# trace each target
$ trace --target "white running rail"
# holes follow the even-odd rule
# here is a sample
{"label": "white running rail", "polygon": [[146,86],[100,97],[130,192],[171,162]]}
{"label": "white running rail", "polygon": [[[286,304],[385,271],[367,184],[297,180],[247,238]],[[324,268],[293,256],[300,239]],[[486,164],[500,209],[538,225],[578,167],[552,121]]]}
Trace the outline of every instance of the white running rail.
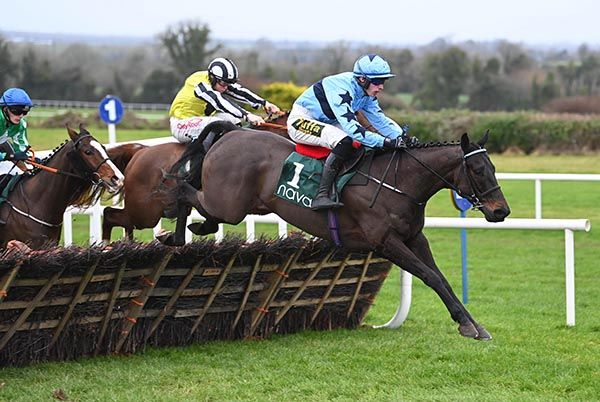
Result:
{"label": "white running rail", "polygon": [[[586,219],[521,219],[517,218],[509,219],[499,223],[491,223],[482,218],[431,218],[425,217],[425,228],[437,228],[496,229],[518,229],[541,230],[564,230],[565,238],[565,269],[566,315],[566,326],[575,326],[575,285],[574,240],[573,231],[582,231],[589,232],[592,224]],[[406,318],[410,308],[411,296],[412,276],[402,270],[401,279],[401,297],[400,304],[394,316],[385,324],[375,327],[380,328],[396,328],[402,325]]]}

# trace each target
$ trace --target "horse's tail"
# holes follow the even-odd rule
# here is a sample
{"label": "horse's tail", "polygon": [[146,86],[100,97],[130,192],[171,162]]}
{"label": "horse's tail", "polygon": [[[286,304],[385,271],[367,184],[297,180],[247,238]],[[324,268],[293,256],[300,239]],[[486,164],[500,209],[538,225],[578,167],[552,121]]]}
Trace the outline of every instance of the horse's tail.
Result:
{"label": "horse's tail", "polygon": [[[181,157],[174,164],[168,172],[168,176],[184,179],[194,187],[198,189],[201,187],[201,174],[203,162],[207,152],[225,133],[240,128],[229,121],[217,121],[211,123],[206,126],[197,138],[187,145],[185,150]],[[189,162],[189,169],[186,168]]]}

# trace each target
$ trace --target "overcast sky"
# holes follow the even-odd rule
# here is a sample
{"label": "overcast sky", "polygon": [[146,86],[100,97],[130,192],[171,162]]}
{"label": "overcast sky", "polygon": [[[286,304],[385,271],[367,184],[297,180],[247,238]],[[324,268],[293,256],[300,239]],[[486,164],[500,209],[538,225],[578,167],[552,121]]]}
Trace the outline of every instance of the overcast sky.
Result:
{"label": "overcast sky", "polygon": [[[123,36],[151,37],[182,21],[198,21],[208,24],[213,39],[254,39],[323,41],[327,42],[340,40],[357,41],[383,45],[426,44],[437,38],[444,38],[451,41],[506,39],[510,41],[534,44],[600,44],[600,0],[407,0],[342,0],[178,0],[174,1],[156,0],[27,0],[17,7],[12,16],[3,15],[0,21],[0,31],[18,31]],[[10,11],[16,3],[5,0],[4,12]]]}

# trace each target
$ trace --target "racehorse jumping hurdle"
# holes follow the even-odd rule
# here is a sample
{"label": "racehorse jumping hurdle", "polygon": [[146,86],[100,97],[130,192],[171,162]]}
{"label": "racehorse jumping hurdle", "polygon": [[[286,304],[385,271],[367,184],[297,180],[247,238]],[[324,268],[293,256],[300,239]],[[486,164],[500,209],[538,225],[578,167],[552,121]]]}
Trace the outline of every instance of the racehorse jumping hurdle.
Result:
{"label": "racehorse jumping hurdle", "polygon": [[356,328],[362,321],[392,266],[390,262],[371,253],[358,253],[334,247],[323,240],[307,240],[299,235],[284,239],[246,243],[238,238],[227,238],[218,244],[209,239],[173,249],[157,243],[146,244],[117,242],[110,248],[55,248],[25,255],[13,253],[0,259],[0,366],[22,365],[49,360],[67,360],[90,355],[132,353],[149,346],[180,346],[217,339],[236,339],[268,336],[273,333],[294,333],[305,329],[328,330],[336,328]]}

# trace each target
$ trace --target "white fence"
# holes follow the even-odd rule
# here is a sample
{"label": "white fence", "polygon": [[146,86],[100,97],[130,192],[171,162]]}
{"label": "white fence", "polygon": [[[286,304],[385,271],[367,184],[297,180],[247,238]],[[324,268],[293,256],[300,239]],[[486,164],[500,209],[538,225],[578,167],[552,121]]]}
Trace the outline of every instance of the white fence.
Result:
{"label": "white fence", "polygon": [[540,219],[542,218],[542,181],[600,181],[600,174],[567,174],[545,173],[497,173],[496,176],[498,180],[533,180],[535,183],[535,218]]}
{"label": "white fence", "polygon": [[[38,107],[61,108],[71,109],[75,108],[98,109],[99,105],[99,101],[84,101],[62,100],[47,100],[33,99],[33,103]],[[148,111],[148,110],[152,111],[156,110],[165,111],[169,110],[171,104],[153,103],[133,103],[129,102],[124,104],[124,108],[128,110]]]}
{"label": "white fence", "polygon": [[[425,227],[434,228],[508,229],[551,230],[564,230],[565,238],[565,270],[566,326],[575,326],[575,285],[574,242],[573,231],[582,231],[589,232],[591,225],[589,220],[585,219],[524,219],[514,218],[498,223],[491,223],[482,218],[429,218],[425,217]],[[377,327],[382,328],[397,328],[404,322],[409,312],[411,297],[412,276],[402,270],[401,281],[401,296],[400,305],[395,314],[389,322]]]}

